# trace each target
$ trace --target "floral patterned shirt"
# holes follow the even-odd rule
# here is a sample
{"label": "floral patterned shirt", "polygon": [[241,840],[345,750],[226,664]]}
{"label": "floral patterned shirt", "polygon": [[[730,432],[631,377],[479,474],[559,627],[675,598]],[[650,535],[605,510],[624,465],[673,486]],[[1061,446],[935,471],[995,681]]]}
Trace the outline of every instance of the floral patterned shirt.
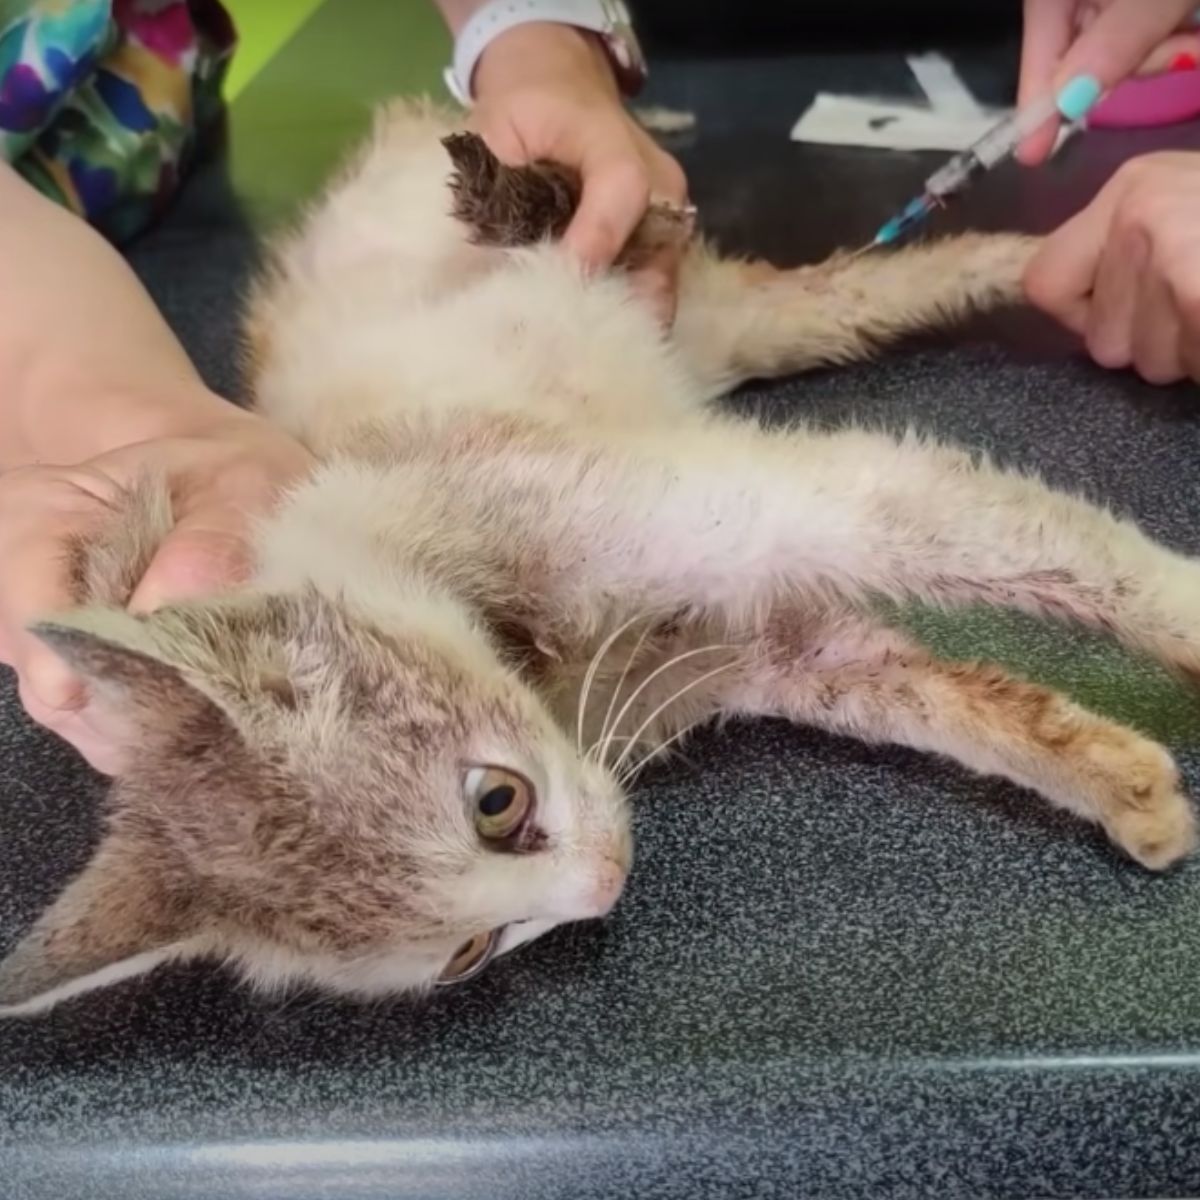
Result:
{"label": "floral patterned shirt", "polygon": [[232,22],[218,0],[0,0],[0,158],[9,161],[36,188],[86,218],[116,241],[131,237],[155,217],[172,195],[195,143],[196,131],[219,110],[221,82],[236,40]]}

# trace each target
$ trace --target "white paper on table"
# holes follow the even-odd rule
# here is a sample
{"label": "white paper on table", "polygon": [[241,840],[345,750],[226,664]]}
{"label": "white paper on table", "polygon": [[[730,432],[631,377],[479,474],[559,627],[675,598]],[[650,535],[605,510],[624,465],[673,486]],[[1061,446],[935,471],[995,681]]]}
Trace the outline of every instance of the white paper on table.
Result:
{"label": "white paper on table", "polygon": [[938,53],[911,56],[906,60],[928,101],[924,105],[910,101],[819,93],[791,130],[792,140],[823,144],[860,146],[903,150],[960,151],[972,144],[1012,110],[1000,108],[986,109],[977,102],[950,61]]}
{"label": "white paper on table", "polygon": [[819,144],[870,147],[904,150],[919,150],[956,152],[965,149],[981,137],[1010,111],[1005,109],[981,110],[974,116],[956,112],[939,112],[923,106],[885,100],[874,100],[820,93],[791,129],[791,140]]}
{"label": "white paper on table", "polygon": [[962,115],[971,117],[979,115],[984,111],[950,61],[939,53],[908,56],[906,61],[933,110],[946,113],[956,112]]}

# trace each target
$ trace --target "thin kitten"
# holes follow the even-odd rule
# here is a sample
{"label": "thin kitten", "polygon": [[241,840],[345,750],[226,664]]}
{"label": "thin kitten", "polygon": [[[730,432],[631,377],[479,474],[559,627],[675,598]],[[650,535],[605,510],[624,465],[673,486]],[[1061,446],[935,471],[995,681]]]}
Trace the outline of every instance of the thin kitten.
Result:
{"label": "thin kitten", "polygon": [[[1022,784],[1099,825],[1138,862],[1159,870],[1192,850],[1195,824],[1168,753],[1153,742],[993,666],[944,662],[872,612],[875,597],[1003,605],[1101,628],[1183,672],[1200,675],[1200,565],[1153,544],[1129,522],[950,448],[862,432],[765,431],[722,414],[709,403],[742,379],[859,358],[906,331],[1016,299],[1031,240],[983,236],[788,271],[720,258],[700,243],[687,249],[675,329],[666,340],[617,272],[587,280],[539,234],[560,227],[578,182],[556,171],[503,172],[471,140],[448,143],[460,167],[452,216],[444,138],[454,125],[436,110],[397,104],[382,113],[373,140],[277,255],[253,302],[249,326],[259,407],[317,451],[324,465],[262,528],[255,584],[237,594],[134,618],[118,607],[171,515],[160,489],[147,484],[106,543],[85,548],[81,570],[96,606],[53,620],[40,633],[139,729],[128,772],[114,786],[108,832],[93,860],[0,967],[0,1001],[25,1014],[172,959],[215,955],[266,987],[298,980],[365,997],[455,980],[558,923],[603,915],[620,894],[631,855],[623,785],[641,763],[696,724],[720,714],[779,714],[826,729],[928,749]],[[678,214],[656,213],[630,248],[690,232]]]}

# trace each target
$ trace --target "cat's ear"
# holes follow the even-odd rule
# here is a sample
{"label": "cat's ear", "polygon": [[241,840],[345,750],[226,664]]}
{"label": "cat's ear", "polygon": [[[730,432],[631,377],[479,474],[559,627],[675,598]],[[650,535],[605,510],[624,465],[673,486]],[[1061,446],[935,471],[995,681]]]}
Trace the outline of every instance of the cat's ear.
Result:
{"label": "cat's ear", "polygon": [[88,684],[93,701],[142,727],[148,724],[159,724],[207,710],[217,715],[217,705],[187,679],[181,669],[168,660],[147,623],[119,609],[92,608],[82,609],[32,625],[31,632],[56,652]]}
{"label": "cat's ear", "polygon": [[171,959],[198,952],[196,919],[189,907],[173,899],[153,873],[146,855],[109,837],[91,861],[0,964],[0,1018],[39,1014],[70,997],[146,973]]}

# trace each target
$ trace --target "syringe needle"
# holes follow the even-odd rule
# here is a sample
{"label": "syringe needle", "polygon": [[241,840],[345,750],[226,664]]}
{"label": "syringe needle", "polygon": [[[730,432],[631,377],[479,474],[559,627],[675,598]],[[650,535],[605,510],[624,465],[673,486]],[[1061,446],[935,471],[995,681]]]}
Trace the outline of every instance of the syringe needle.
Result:
{"label": "syringe needle", "polygon": [[882,226],[871,245],[878,246],[894,243],[948,197],[960,193],[976,178],[1012,156],[1021,142],[1056,113],[1073,125],[1081,121],[1101,96],[1100,84],[1091,76],[1081,76],[1071,81],[1055,95],[1044,97],[1005,117],[968,148],[954,155],[927,179],[924,194],[910,202],[901,212]]}

